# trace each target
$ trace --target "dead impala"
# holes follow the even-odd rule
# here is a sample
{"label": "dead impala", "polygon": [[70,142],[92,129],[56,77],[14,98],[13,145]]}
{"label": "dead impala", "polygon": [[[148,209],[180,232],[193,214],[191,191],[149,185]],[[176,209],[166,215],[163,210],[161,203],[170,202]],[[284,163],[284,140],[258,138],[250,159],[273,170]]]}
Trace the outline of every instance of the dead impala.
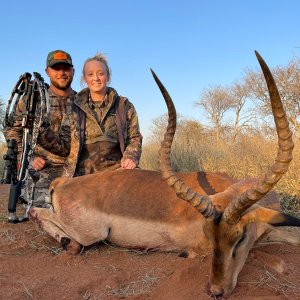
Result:
{"label": "dead impala", "polygon": [[170,160],[170,152],[176,126],[176,110],[168,93],[154,73],[152,73],[162,93],[168,107],[169,116],[168,125],[160,151],[161,172],[137,169],[109,171],[73,178],[58,178],[50,186],[51,209],[31,207],[30,218],[61,243],[68,252],[78,253],[83,245],[87,246],[102,240],[107,240],[119,246],[130,248],[156,249],[164,251],[176,251],[185,256],[194,257],[201,248],[211,248],[212,260],[210,275],[210,292],[215,296],[228,296],[236,285],[238,275],[244,264],[250,250],[257,239],[267,234],[269,240],[299,245],[299,238],[278,230],[273,226],[300,226],[300,220],[282,213],[255,204],[269,193],[269,197],[277,198],[271,190],[286,171],[292,158],[293,141],[292,136],[276,85],[268,67],[260,56],[256,53],[268,86],[278,138],[278,152],[274,163],[264,177],[237,181],[224,174],[197,172],[175,174],[172,170]]}

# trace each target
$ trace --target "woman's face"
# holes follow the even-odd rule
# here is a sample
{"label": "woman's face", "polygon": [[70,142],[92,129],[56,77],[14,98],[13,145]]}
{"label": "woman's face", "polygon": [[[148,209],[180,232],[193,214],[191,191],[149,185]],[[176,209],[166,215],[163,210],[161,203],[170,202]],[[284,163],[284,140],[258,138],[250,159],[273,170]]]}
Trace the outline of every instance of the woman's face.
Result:
{"label": "woman's face", "polygon": [[96,60],[92,60],[92,61],[87,62],[84,68],[84,79],[87,84],[87,85],[90,90],[91,94],[95,93],[104,95],[106,92],[107,80],[108,82],[107,76],[107,72],[104,64],[103,63]]}

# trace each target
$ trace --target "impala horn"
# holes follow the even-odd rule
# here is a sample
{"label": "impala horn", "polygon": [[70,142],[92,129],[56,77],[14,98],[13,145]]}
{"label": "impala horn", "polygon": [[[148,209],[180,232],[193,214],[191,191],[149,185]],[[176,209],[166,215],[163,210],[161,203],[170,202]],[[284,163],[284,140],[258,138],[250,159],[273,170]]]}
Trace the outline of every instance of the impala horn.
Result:
{"label": "impala horn", "polygon": [[270,71],[267,65],[260,55],[255,51],[256,56],[258,60],[264,75],[267,84],[271,102],[272,110],[278,137],[278,149],[277,156],[273,164],[263,178],[264,179],[259,179],[255,187],[247,190],[228,205],[223,214],[225,221],[229,224],[234,224],[238,222],[242,213],[266,195],[276,184],[288,169],[289,164],[292,160],[292,151],[294,147],[291,130],[289,129],[289,125],[276,84]]}
{"label": "impala horn", "polygon": [[171,147],[175,133],[176,129],[176,110],[173,102],[167,91],[152,69],[151,70],[152,74],[165,100],[166,104],[168,108],[168,123],[164,138],[161,144],[161,148],[159,152],[160,160],[160,167],[162,174],[163,179],[168,183],[168,185],[174,189],[178,197],[186,201],[191,205],[197,209],[204,217],[214,217],[216,212],[213,204],[209,196],[202,196],[195,192],[189,187],[179,178],[175,174],[172,169],[171,164],[170,157]]}

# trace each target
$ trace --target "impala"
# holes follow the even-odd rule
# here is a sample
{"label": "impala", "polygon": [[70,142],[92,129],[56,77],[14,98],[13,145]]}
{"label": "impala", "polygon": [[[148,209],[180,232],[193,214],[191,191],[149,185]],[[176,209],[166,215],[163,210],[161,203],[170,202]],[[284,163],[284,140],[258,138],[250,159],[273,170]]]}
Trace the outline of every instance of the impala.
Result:
{"label": "impala", "polygon": [[212,255],[210,278],[210,292],[215,296],[228,296],[236,285],[238,275],[244,264],[250,250],[258,238],[268,234],[270,241],[284,241],[295,245],[299,245],[299,238],[275,228],[274,226],[300,226],[300,220],[274,210],[255,204],[260,200],[267,197],[272,200],[277,197],[271,190],[286,171],[292,158],[293,141],[292,136],[276,85],[268,67],[258,53],[256,53],[268,86],[278,138],[278,152],[274,163],[264,177],[237,181],[225,174],[199,172],[183,173],[174,173],[171,168],[170,157],[171,147],[176,127],[176,110],[168,93],[152,70],[154,78],[160,89],[168,107],[169,118],[166,132],[161,146],[160,155],[161,172],[137,169],[108,171],[72,178],[57,178],[50,186],[49,208],[30,208],[30,218],[63,245],[68,252],[76,254],[81,250],[82,245],[87,246],[102,240],[106,240],[123,247],[161,250],[179,252],[181,256],[194,257],[201,249],[210,247]]}

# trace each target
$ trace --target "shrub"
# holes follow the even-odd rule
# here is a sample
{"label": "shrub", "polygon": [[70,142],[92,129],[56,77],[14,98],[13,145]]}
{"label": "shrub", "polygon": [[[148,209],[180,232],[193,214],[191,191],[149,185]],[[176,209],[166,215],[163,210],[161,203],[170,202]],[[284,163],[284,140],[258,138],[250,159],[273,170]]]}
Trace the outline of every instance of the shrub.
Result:
{"label": "shrub", "polygon": [[[187,141],[187,137],[176,135],[172,148],[171,162],[175,171],[195,171],[218,172],[224,172],[237,179],[249,177],[259,177],[266,173],[267,169],[274,161],[276,155],[277,145],[277,141],[257,135],[240,137],[236,144],[232,146],[222,143],[216,144],[211,136],[207,135],[191,140]],[[284,210],[290,213],[300,214],[300,183],[299,179],[300,161],[300,141],[295,141],[295,148],[293,154],[294,158],[290,165],[288,172],[282,178],[276,186],[276,190],[281,194],[281,205]],[[158,155],[158,151],[161,145],[157,142],[153,143],[147,142],[143,148],[143,152],[140,166],[144,169],[159,170]]]}

